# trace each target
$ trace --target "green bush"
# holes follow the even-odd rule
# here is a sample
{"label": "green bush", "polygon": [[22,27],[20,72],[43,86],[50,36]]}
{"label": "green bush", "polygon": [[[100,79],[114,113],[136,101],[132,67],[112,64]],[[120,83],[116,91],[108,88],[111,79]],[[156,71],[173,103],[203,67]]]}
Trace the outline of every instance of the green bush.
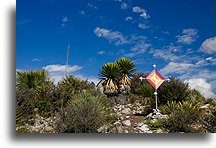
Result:
{"label": "green bush", "polygon": [[150,98],[154,98],[154,91],[151,85],[146,83],[144,83],[144,84],[138,87],[134,90],[134,93],[141,96]]}
{"label": "green bush", "polygon": [[58,132],[69,133],[94,133],[98,131],[96,130],[104,124],[108,114],[110,112],[110,108],[108,107],[107,100],[105,96],[97,95],[94,94],[95,92],[88,91],[77,95],[69,101],[67,107],[62,110],[61,114],[60,119],[57,124],[56,129]]}
{"label": "green bush", "polygon": [[174,78],[170,78],[170,82],[165,81],[159,88],[158,91],[158,98],[159,98],[158,100],[159,104],[165,105],[163,104],[165,104],[169,101],[175,101],[179,102],[185,100],[186,100],[186,99],[190,92],[188,84],[186,83],[181,82],[179,79]]}
{"label": "green bush", "polygon": [[202,128],[204,132],[209,133],[216,133],[216,108],[215,106],[211,106],[208,111],[209,112],[205,113],[201,119]]}
{"label": "green bush", "polygon": [[166,104],[167,105],[162,106],[159,108],[162,113],[165,114],[170,114],[175,111],[178,107],[177,108],[178,104],[176,101],[171,101]]}
{"label": "green bush", "polygon": [[186,97],[186,101],[187,100],[194,103],[200,104],[200,105],[205,103],[206,101],[204,97],[202,96],[198,90],[192,89],[191,91],[190,89],[188,96]]}
{"label": "green bush", "polygon": [[166,124],[166,119],[158,119],[154,122],[150,120],[146,120],[145,124],[147,124],[150,130],[153,130],[160,129],[164,128],[165,122]]}
{"label": "green bush", "polygon": [[48,72],[43,69],[42,70],[28,71],[21,71],[17,72],[16,85],[16,92],[17,106],[25,113],[22,115],[26,117],[33,114],[34,107],[39,109],[38,113],[42,116],[50,116],[50,113],[47,112],[53,112],[54,109],[52,105],[52,97],[53,91],[55,87],[53,83],[50,79]]}
{"label": "green bush", "polygon": [[66,78],[59,82],[55,92],[56,97],[55,104],[58,109],[62,108],[62,107],[66,106],[67,102],[72,99],[74,95],[81,93],[84,91],[89,90],[93,90],[94,88],[94,86],[89,83],[88,82],[75,77],[76,76],[70,75],[66,77]]}
{"label": "green bush", "polygon": [[167,120],[165,124],[165,126],[171,133],[176,132],[186,132],[184,133],[199,132],[192,126],[196,126],[198,123],[200,119],[201,114],[200,110],[198,106],[190,102],[186,101],[185,101],[177,104],[177,108],[176,109],[172,111]]}
{"label": "green bush", "polygon": [[139,88],[145,84],[149,83],[145,80],[142,80],[141,82],[140,77],[146,78],[148,75],[148,73],[137,73],[139,74],[135,74],[132,76],[131,83],[131,91],[132,93],[137,94],[137,88]]}

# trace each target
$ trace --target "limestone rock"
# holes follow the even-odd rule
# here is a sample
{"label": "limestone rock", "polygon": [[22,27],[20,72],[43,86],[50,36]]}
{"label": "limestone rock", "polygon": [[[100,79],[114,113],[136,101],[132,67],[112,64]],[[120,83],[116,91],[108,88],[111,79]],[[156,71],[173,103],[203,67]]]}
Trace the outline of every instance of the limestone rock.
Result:
{"label": "limestone rock", "polygon": [[122,114],[130,114],[131,112],[130,108],[125,108],[122,110]]}
{"label": "limestone rock", "polygon": [[145,124],[143,124],[140,128],[140,130],[144,132],[149,131],[149,129],[147,125]]}
{"label": "limestone rock", "polygon": [[131,124],[130,120],[125,120],[122,122],[124,126],[131,126]]}

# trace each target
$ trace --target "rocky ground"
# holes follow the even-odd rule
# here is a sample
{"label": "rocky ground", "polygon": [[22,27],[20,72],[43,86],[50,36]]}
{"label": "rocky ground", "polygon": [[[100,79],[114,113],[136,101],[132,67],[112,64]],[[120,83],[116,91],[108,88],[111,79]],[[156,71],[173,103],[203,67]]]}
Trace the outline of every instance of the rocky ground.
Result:
{"label": "rocky ground", "polygon": [[[136,102],[133,104],[129,104],[123,105],[117,104],[113,107],[114,113],[111,113],[112,116],[116,116],[117,117],[117,121],[116,122],[107,124],[99,128],[98,131],[100,133],[167,133],[169,132],[165,129],[150,130],[147,124],[146,123],[147,120],[151,120],[149,121],[154,122],[160,119],[167,118],[167,115],[162,115],[158,109],[158,111],[154,110],[150,113],[147,115],[143,115],[143,111],[147,110],[148,106],[144,106],[139,103],[140,102]],[[21,130],[19,129],[25,128],[28,132],[33,133],[55,133],[54,126],[57,119],[56,117],[45,118],[40,116],[36,114],[34,119],[31,119],[30,123],[32,122],[32,124],[26,124],[25,126],[20,126],[16,128],[16,131]]]}
{"label": "rocky ground", "polygon": [[162,115],[159,110],[154,110],[146,116],[142,114],[143,112],[148,106],[142,106],[139,102],[135,102],[134,104],[121,105],[119,104],[115,105],[113,109],[114,109],[114,113],[111,114],[118,116],[117,117],[117,121],[111,124],[112,123],[103,126],[98,129],[98,132],[103,133],[167,133],[169,132],[165,129],[150,130],[147,124],[146,123],[147,120],[151,120],[149,121],[154,122],[158,120],[158,119],[162,119],[167,118],[167,115]]}

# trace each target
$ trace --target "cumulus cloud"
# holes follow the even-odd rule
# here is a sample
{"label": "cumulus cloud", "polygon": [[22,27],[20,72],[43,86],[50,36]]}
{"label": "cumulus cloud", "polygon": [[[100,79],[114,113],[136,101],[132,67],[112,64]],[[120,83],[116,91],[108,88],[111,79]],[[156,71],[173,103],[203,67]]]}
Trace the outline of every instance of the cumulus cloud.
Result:
{"label": "cumulus cloud", "polygon": [[208,54],[215,54],[216,50],[216,37],[212,37],[212,38],[207,39],[204,41],[199,49],[201,51]]}
{"label": "cumulus cloud", "polygon": [[159,71],[161,72],[161,73],[165,75],[168,74],[176,73],[177,74],[182,74],[186,72],[184,71],[186,71],[194,66],[194,64],[183,63],[179,63],[171,62]]}
{"label": "cumulus cloud", "polygon": [[[65,72],[66,70],[66,65],[62,65],[56,64],[58,65],[48,65],[44,67],[45,69],[46,70],[50,72]],[[77,71],[81,69],[83,68],[77,65],[73,65],[73,66],[68,65],[67,67],[67,71],[68,73]]]}
{"label": "cumulus cloud", "polygon": [[193,78],[194,79],[185,80],[184,82],[188,83],[190,88],[192,89],[196,89],[197,90],[206,98],[211,98],[215,99],[215,95],[216,96],[212,91],[212,85],[209,83],[208,83],[206,79],[202,79],[202,78],[197,79]]}
{"label": "cumulus cloud", "polygon": [[103,37],[107,39],[111,42],[114,42],[116,46],[117,45],[120,45],[128,43],[128,42],[125,36],[121,33],[117,31],[114,31],[103,28],[97,27],[94,29],[94,34],[95,32],[96,36],[101,37]]}
{"label": "cumulus cloud", "polygon": [[137,6],[136,6],[132,8],[132,11],[135,13],[139,13],[140,15],[140,17],[142,17],[146,19],[150,18],[151,17],[147,14],[146,10],[141,8]]}
{"label": "cumulus cloud", "polygon": [[197,33],[198,35],[198,30],[193,28],[188,28],[190,29],[183,29],[182,34],[183,35],[179,35],[175,37],[178,39],[177,42],[180,43],[189,45],[193,43],[198,37]]}

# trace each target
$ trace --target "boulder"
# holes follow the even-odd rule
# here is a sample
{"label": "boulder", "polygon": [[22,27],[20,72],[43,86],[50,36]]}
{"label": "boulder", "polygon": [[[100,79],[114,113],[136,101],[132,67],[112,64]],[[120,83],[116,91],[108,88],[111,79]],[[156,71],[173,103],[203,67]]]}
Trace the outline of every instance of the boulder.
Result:
{"label": "boulder", "polygon": [[131,126],[131,124],[130,120],[125,120],[121,123],[125,126]]}
{"label": "boulder", "polygon": [[144,124],[139,128],[139,129],[144,132],[149,131],[148,125]]}
{"label": "boulder", "polygon": [[130,108],[125,108],[121,111],[122,113],[123,114],[130,114],[131,112]]}

